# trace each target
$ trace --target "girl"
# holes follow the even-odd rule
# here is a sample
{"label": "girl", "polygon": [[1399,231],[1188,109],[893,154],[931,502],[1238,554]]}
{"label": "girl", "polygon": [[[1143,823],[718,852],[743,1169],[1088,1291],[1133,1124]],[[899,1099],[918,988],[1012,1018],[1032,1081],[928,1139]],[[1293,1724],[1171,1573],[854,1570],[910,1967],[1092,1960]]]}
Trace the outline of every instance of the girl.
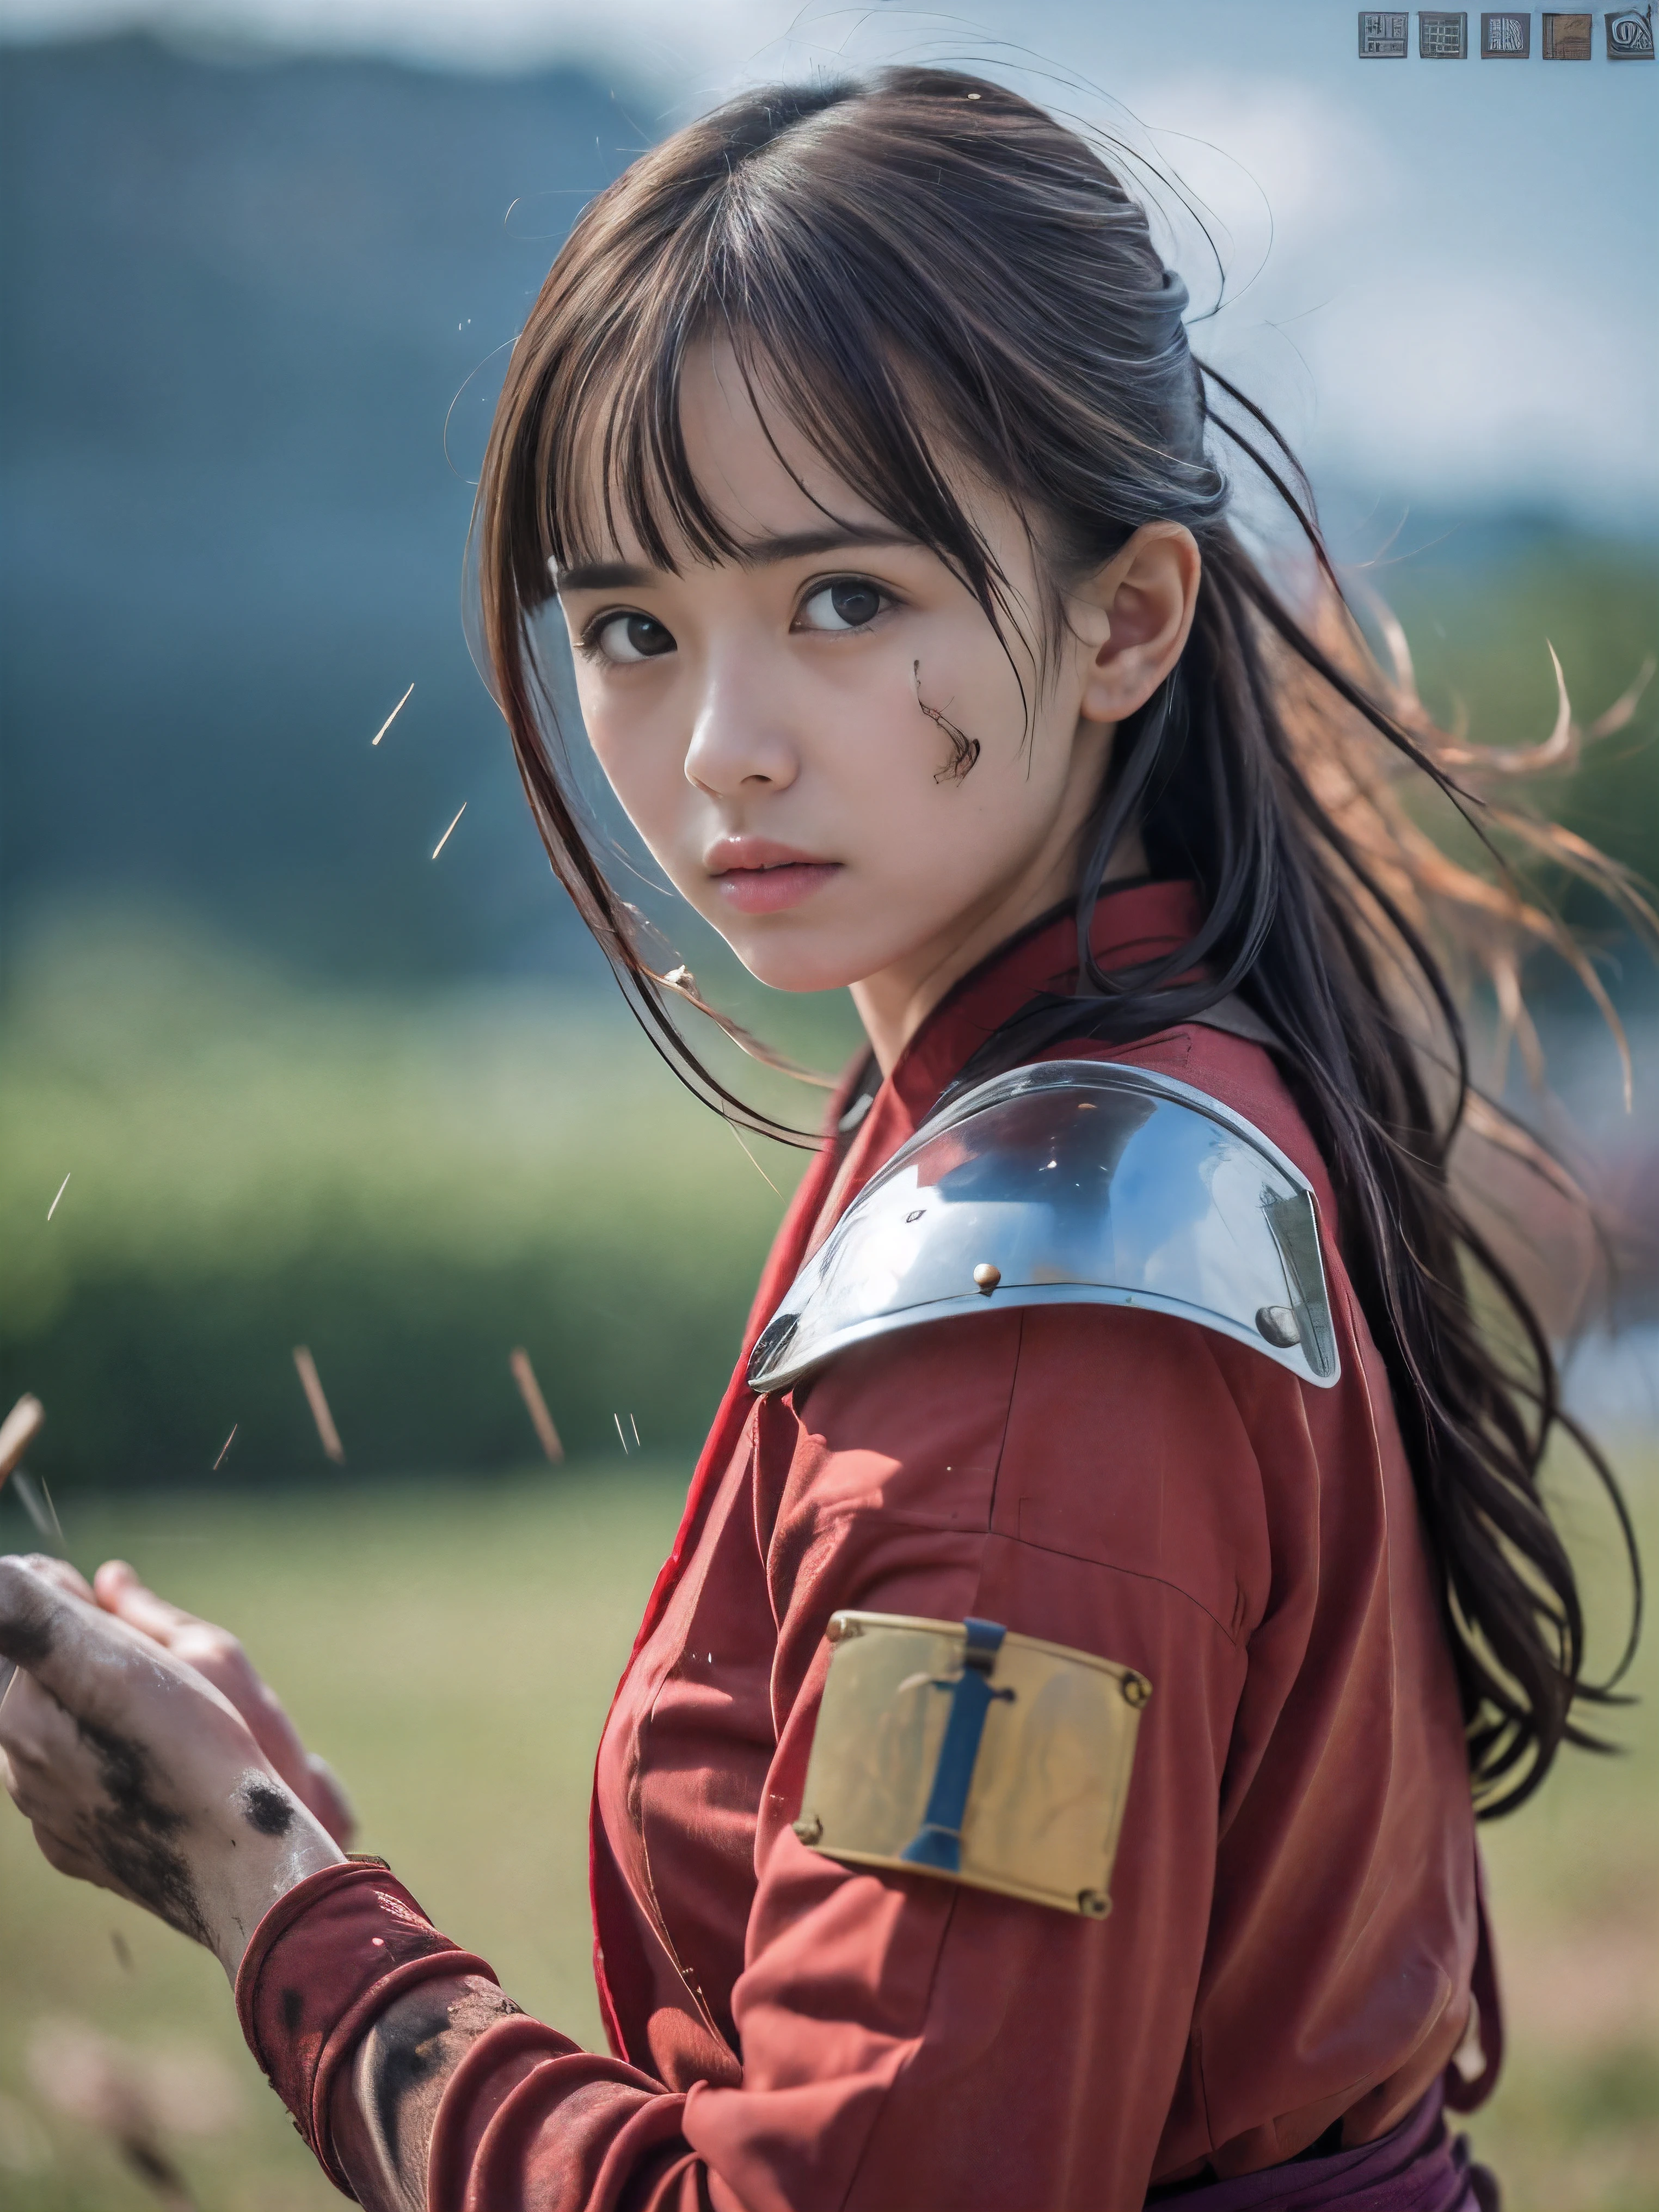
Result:
{"label": "girl", "polygon": [[[989,81],[911,69],[742,98],[642,158],[580,218],[514,349],[477,502],[485,638],[527,794],[556,868],[661,1046],[725,1114],[765,1127],[681,1037],[675,1001],[702,1004],[684,969],[661,975],[583,834],[540,647],[551,601],[568,626],[586,732],[623,806],[677,890],[775,988],[849,988],[868,1037],[769,1260],[744,1347],[599,1747],[591,1834],[596,1972],[612,2051],[595,2057],[516,2009],[484,1962],[440,1936],[382,1863],[343,1856],[340,1812],[234,1645],[106,1567],[94,1595],[47,1561],[3,1565],[0,1647],[23,1668],[0,1721],[12,1790],[55,1865],[141,1900],[219,1954],[253,2051],[332,2179],[368,2207],[873,2209],[1399,2206],[1443,2212],[1497,2199],[1442,2122],[1490,2086],[1499,2045],[1471,1798],[1501,1811],[1536,1786],[1586,1697],[1577,1594],[1535,1478],[1558,1410],[1546,1340],[1449,1193],[1445,1156],[1465,1099],[1460,1028],[1419,918],[1465,884],[1407,829],[1356,741],[1360,721],[1443,784],[1443,773],[1358,673],[1354,633],[1296,617],[1231,528],[1218,438],[1249,455],[1318,540],[1254,408],[1217,417],[1141,208],[1081,138]],[[1498,971],[1538,921],[1510,893],[1468,892]],[[1520,1342],[1501,1360],[1475,1312],[1476,1283]],[[1452,2063],[1474,2021],[1478,2079]]]}

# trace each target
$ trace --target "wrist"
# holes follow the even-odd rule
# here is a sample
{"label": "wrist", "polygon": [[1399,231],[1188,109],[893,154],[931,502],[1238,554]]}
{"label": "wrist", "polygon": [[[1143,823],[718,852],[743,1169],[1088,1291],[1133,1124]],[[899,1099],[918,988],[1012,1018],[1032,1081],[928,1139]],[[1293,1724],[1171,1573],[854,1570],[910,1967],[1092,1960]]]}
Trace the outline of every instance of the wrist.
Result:
{"label": "wrist", "polygon": [[249,1945],[259,1925],[283,1899],[315,1875],[345,1863],[346,1856],[313,1815],[296,1806],[284,1832],[276,1837],[240,1838],[222,1883],[210,1923],[215,1951],[234,1986]]}

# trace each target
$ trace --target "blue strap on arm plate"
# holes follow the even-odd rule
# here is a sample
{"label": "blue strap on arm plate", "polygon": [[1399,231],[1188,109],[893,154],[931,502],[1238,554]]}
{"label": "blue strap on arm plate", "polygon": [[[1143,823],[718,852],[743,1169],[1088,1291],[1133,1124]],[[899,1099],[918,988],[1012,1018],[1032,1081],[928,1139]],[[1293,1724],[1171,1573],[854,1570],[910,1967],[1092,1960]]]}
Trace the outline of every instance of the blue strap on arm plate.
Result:
{"label": "blue strap on arm plate", "polygon": [[1001,1624],[970,1616],[964,1621],[965,1642],[963,1672],[955,1678],[934,1678],[932,1686],[950,1692],[951,1705],[921,1826],[901,1855],[903,1861],[951,1874],[960,1872],[962,1827],[988,1708],[993,1702],[1013,1698],[1012,1688],[993,1689],[989,1678],[1006,1632]]}

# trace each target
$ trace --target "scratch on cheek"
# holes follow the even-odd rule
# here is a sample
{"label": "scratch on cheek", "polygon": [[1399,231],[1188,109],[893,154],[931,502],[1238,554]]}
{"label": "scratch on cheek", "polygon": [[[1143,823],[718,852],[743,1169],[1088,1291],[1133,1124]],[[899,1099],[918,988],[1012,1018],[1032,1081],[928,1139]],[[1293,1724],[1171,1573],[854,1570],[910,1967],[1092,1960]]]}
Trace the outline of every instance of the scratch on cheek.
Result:
{"label": "scratch on cheek", "polygon": [[922,700],[920,677],[920,661],[913,662],[913,681],[918,708],[945,734],[952,748],[951,757],[934,775],[936,784],[950,780],[959,784],[975,767],[982,750],[979,740],[969,737],[939,709],[928,705]]}

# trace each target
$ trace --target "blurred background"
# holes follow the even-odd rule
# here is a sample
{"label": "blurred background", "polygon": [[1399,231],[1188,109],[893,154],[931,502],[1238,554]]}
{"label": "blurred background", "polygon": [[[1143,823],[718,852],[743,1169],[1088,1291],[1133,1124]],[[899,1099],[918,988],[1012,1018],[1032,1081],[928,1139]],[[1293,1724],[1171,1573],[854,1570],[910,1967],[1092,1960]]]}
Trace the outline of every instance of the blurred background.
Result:
{"label": "blurred background", "polygon": [[[1196,345],[1269,407],[1310,464],[1336,550],[1401,617],[1428,703],[1504,744],[1541,738],[1555,715],[1552,643],[1585,725],[1629,690],[1659,642],[1659,69],[1607,60],[1599,15],[1590,64],[1488,64],[1358,63],[1353,8],[1328,0],[1000,0],[959,13],[634,0],[234,0],[165,8],[94,0],[0,0],[0,1403],[33,1389],[48,1407],[30,1491],[0,1492],[0,1545],[33,1543],[33,1501],[82,1566],[119,1549],[182,1601],[234,1622],[360,1798],[367,1832],[451,1931],[494,1956],[519,1999],[592,2039],[581,1832],[592,1746],[799,1156],[734,1137],[682,1094],[631,1025],[542,857],[462,629],[462,563],[471,488],[504,354],[576,210],[645,145],[739,83],[901,58],[979,65],[1106,133],[1124,149],[1194,292]],[[0,1808],[0,2206],[285,2208],[333,2201],[242,2059],[211,1965],[124,1908],[51,1877]],[[1491,1839],[1516,2051],[1504,2093],[1475,2129],[1518,2207],[1659,2207],[1659,1899],[1650,1861],[1658,1796],[1650,1657],[1618,1762],[1574,1755],[1548,1794]],[[1576,1405],[1606,1436],[1655,1548],[1658,1000],[1645,955],[1583,902],[1571,908],[1628,1030],[1638,1084],[1627,1113],[1613,1040],[1563,974],[1528,978],[1549,1062],[1547,1090],[1512,1095],[1570,1151],[1618,1218],[1620,1261],[1557,1286]],[[1659,878],[1658,686],[1548,803],[1650,884]],[[854,1034],[841,1005],[767,1007],[688,929],[681,953],[776,1042],[834,1067]],[[1559,1472],[1606,1659],[1623,1637],[1609,1526],[1577,1471]],[[507,1363],[527,1347],[571,1457],[546,1468]],[[330,1467],[294,1370],[293,1346],[312,1349],[346,1455]],[[816,1094],[768,1095],[801,1120]]]}

